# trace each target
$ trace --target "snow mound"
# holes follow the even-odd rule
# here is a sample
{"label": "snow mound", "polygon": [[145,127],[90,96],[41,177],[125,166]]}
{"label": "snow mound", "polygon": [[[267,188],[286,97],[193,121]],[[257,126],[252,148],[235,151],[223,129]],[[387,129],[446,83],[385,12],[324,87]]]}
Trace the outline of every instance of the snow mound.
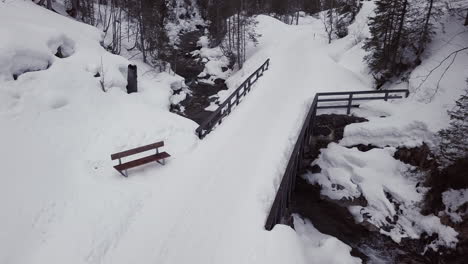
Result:
{"label": "snow mound", "polygon": [[295,230],[302,242],[306,258],[310,263],[333,264],[358,264],[363,262],[358,258],[351,256],[351,247],[342,242],[336,238],[322,233],[317,230],[309,220],[300,218],[298,215],[293,215]]}
{"label": "snow mound", "polygon": [[464,216],[468,214],[466,207],[465,206],[465,211],[459,209],[463,205],[468,203],[468,189],[456,190],[451,189],[444,192],[442,195],[443,202],[445,206],[445,213],[450,216],[451,220],[455,223],[459,223],[462,222]]}
{"label": "snow mound", "polygon": [[193,57],[199,55],[201,59],[205,62],[205,67],[203,71],[197,76],[200,78],[208,78],[206,79],[200,79],[200,81],[211,84],[214,84],[215,79],[221,79],[225,80],[231,75],[232,71],[228,67],[230,62],[228,57],[225,56],[220,47],[211,48],[207,45],[209,44],[207,36],[201,36],[197,44],[202,49],[191,52]]}
{"label": "snow mound", "polygon": [[[171,159],[165,167],[150,165],[137,169],[139,177],[125,181],[113,167],[115,163],[111,160],[109,154],[162,140],[167,144],[164,150],[176,157],[191,149],[197,141],[194,131],[196,123],[168,112],[169,98],[172,94],[171,84],[181,79],[165,73],[155,75],[145,74],[150,67],[137,61],[131,63],[138,64],[138,92],[130,95],[126,93],[128,59],[108,53],[100,44],[103,36],[98,29],[52,12],[29,1],[0,1],[0,146],[0,157],[3,161],[2,173],[8,175],[0,186],[0,225],[3,229],[0,233],[0,263],[68,262],[81,263],[88,262],[97,263],[107,249],[117,242],[142,204],[154,184],[137,184],[146,175],[162,174],[176,158]],[[155,181],[161,178],[151,177]]]}
{"label": "snow mound", "polygon": [[366,221],[379,228],[381,233],[388,235],[396,242],[400,242],[402,238],[407,237],[417,239],[425,232],[429,234],[438,233],[440,237],[431,246],[435,249],[440,245],[454,247],[457,242],[457,234],[452,228],[442,225],[439,218],[432,216],[424,216],[419,213],[417,205],[423,198],[425,190],[417,187],[418,181],[417,177],[407,172],[412,167],[392,158],[395,148],[373,149],[363,153],[356,148],[350,149],[331,142],[326,149],[322,149],[320,156],[314,163],[320,166],[322,172],[314,174],[306,174],[306,178],[310,183],[321,185],[321,194],[335,200],[353,200],[361,196],[367,200],[367,206],[350,206],[349,210],[355,217],[356,221],[361,222]]}
{"label": "snow mound", "polygon": [[391,147],[405,146],[410,148],[422,145],[424,142],[430,146],[434,146],[436,141],[435,133],[449,124],[445,112],[430,104],[425,104],[408,99],[403,101],[393,102],[375,101],[362,104],[359,109],[378,114],[385,117],[369,118],[369,122],[357,123],[351,124],[345,127],[344,136],[340,144],[346,146],[352,146],[360,144],[371,144],[378,147],[393,146]]}

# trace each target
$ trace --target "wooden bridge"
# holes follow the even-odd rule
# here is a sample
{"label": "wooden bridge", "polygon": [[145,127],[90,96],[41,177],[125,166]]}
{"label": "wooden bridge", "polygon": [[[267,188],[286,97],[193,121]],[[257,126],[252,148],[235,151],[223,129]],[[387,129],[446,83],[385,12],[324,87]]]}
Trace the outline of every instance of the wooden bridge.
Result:
{"label": "wooden bridge", "polygon": [[268,70],[270,59],[267,59],[263,64],[242,83],[228,98],[224,100],[214,112],[205,120],[204,120],[196,130],[196,132],[199,138],[202,139],[216,127],[216,125],[221,124],[223,119],[230,114],[234,106],[237,106],[240,102],[241,98],[245,96],[250,91],[253,84],[263,75],[264,71]]}
{"label": "wooden bridge", "polygon": [[[405,89],[398,89],[394,90],[377,90],[363,91],[341,92],[318,93],[317,92],[306,116],[290,157],[268,217],[265,224],[265,229],[270,230],[277,224],[286,223],[287,218],[290,214],[290,203],[294,189],[296,177],[303,173],[311,161],[304,158],[310,151],[314,147],[312,138],[315,124],[315,118],[317,114],[317,110],[324,109],[346,109],[346,114],[350,114],[352,108],[356,108],[360,106],[358,102],[374,100],[382,100],[387,101],[393,99],[400,99],[408,97],[409,91]],[[253,73],[205,120],[201,124],[195,131],[201,140],[218,125],[222,123],[223,119],[230,114],[234,106],[240,104],[240,99],[250,92],[252,86],[263,74],[269,68],[270,59],[268,59]]]}
{"label": "wooden bridge", "polygon": [[351,109],[360,106],[357,102],[373,100],[379,100],[400,99],[409,96],[409,90],[374,90],[372,91],[338,92],[324,93],[317,93],[314,98],[297,139],[293,150],[290,156],[289,161],[282,178],[280,185],[273,203],[271,207],[270,212],[265,224],[265,230],[271,230],[277,224],[286,223],[287,218],[290,214],[290,204],[295,185],[295,180],[309,165],[309,161],[304,158],[314,146],[312,140],[315,123],[315,118],[319,109],[346,109],[347,114],[351,114]]}

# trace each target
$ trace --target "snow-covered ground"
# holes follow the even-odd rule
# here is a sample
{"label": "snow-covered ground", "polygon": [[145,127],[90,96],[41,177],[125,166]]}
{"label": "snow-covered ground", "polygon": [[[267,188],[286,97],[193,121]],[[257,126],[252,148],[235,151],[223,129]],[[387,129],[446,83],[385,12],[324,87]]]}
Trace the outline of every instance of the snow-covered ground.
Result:
{"label": "snow-covered ground", "polygon": [[[233,83],[240,82],[268,58],[272,60],[269,69],[255,85],[252,91],[224,122],[202,142],[194,134],[196,123],[168,112],[172,84],[181,82],[181,78],[167,74],[144,74],[145,65],[139,63],[139,92],[129,95],[125,93],[127,59],[107,53],[99,44],[101,37],[99,30],[46,10],[28,1],[0,1],[0,36],[0,66],[0,155],[3,178],[0,187],[0,263],[297,263],[309,263],[319,258],[321,263],[355,263],[360,261],[350,256],[350,249],[338,240],[319,233],[311,224],[296,218],[298,233],[289,227],[278,224],[271,232],[265,231],[263,227],[304,115],[315,93],[345,90],[366,90],[371,89],[363,64],[350,62],[363,54],[356,45],[339,48],[340,42],[328,47],[320,22],[316,20],[299,26],[288,26],[268,16],[258,16],[259,45],[247,51],[249,58],[242,69],[231,77]],[[160,140],[166,141],[165,150],[172,155],[166,166],[150,165],[129,171],[130,178],[124,178],[112,168],[111,153],[154,142]],[[69,57],[61,59],[54,56],[60,45]],[[104,93],[96,72],[104,73]],[[372,2],[365,2],[363,10],[370,14]],[[20,75],[15,81],[12,74]]]}
{"label": "snow-covered ground", "polygon": [[468,210],[461,208],[464,204],[468,203],[468,189],[464,189],[458,190],[448,189],[450,190],[445,191],[442,195],[443,202],[445,206],[445,213],[450,216],[451,219],[454,223],[458,223],[462,222],[463,218],[468,214]]}
{"label": "snow-covered ground", "polygon": [[[0,138],[3,179],[0,191],[2,213],[0,239],[2,263],[240,263],[306,263],[307,259],[301,240],[291,228],[279,225],[271,232],[264,231],[263,226],[304,112],[316,92],[368,88],[356,75],[343,68],[327,55],[325,42],[313,34],[321,29],[318,23],[298,27],[288,26],[270,17],[259,16],[258,30],[262,35],[259,46],[255,49],[239,76],[247,75],[267,58],[271,58],[271,66],[244,101],[220,127],[201,143],[194,135],[195,123],[168,112],[170,84],[181,80],[166,74],[139,76],[140,93],[129,95],[125,94],[126,59],[107,53],[99,44],[101,36],[98,30],[38,7],[31,2],[9,1],[0,4],[0,29],[3,37],[0,46],[2,77],[0,93],[2,130]],[[173,156],[166,166],[150,165],[130,171],[128,180],[113,169],[109,154],[152,142],[165,139],[167,151]],[[103,61],[106,93],[102,91],[99,78],[93,77],[97,71],[101,72],[101,56]],[[69,57],[61,59],[53,56],[60,45],[70,51]],[[24,73],[13,81],[12,74],[38,69],[42,71]]]}

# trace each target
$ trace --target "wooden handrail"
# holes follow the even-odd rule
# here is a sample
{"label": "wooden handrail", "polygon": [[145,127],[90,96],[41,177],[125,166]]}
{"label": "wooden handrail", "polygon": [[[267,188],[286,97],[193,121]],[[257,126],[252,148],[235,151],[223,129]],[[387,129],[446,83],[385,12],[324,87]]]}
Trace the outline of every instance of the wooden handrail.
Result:
{"label": "wooden handrail", "polygon": [[[306,145],[311,145],[313,133],[315,122],[316,113],[318,109],[335,108],[347,108],[347,112],[349,115],[351,107],[359,107],[359,105],[353,105],[353,101],[360,100],[382,100],[403,98],[402,96],[394,97],[388,95],[391,93],[405,93],[405,97],[408,97],[410,91],[406,90],[378,90],[376,91],[365,91],[343,92],[321,93],[316,94],[307,114],[304,119],[302,127],[290,156],[289,160],[283,175],[282,179],[265,224],[265,230],[271,230],[276,224],[285,223],[284,218],[289,215],[290,203],[295,184],[295,180],[300,170],[303,169],[303,158]],[[334,101],[347,101],[346,105],[317,106],[321,101],[320,96],[332,96],[334,95],[347,95],[348,97],[343,100],[343,98],[339,98]],[[358,94],[384,94],[384,97],[353,97]],[[326,102],[332,102],[333,99],[326,99]]]}
{"label": "wooden handrail", "polygon": [[327,96],[340,95],[359,94],[372,94],[391,93],[405,93],[406,97],[409,95],[409,90],[405,89],[396,89],[392,90],[375,90],[359,91],[339,92],[330,92],[318,93],[315,95],[320,96]]}
{"label": "wooden handrail", "polygon": [[[234,92],[219,105],[217,109],[210,114],[199,126],[196,130],[196,132],[200,139],[202,139],[209,133],[210,133],[216,124],[220,124],[225,116],[229,115],[231,111],[234,104],[237,105],[239,104],[241,98],[247,94],[250,90],[252,85],[256,82],[261,75],[263,75],[263,72],[267,70],[269,66],[270,59],[267,59],[263,64],[242,83]],[[242,94],[240,94],[240,89],[243,89]],[[256,78],[251,82],[254,76]],[[234,99],[234,102],[231,101]]]}

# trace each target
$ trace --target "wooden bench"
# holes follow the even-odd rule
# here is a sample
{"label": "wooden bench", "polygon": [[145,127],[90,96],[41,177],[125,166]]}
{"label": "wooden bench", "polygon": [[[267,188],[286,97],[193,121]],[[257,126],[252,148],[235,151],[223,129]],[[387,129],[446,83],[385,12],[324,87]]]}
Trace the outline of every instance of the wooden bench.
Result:
{"label": "wooden bench", "polygon": [[[124,176],[128,177],[127,170],[135,167],[139,166],[155,161],[163,165],[165,164],[165,159],[171,156],[166,152],[159,152],[159,148],[164,147],[164,141],[160,141],[152,144],[147,145],[117,153],[111,155],[111,159],[114,160],[119,159],[119,164],[113,167],[118,171]],[[149,156],[144,157],[134,160],[128,162],[122,163],[121,159],[136,154],[150,150],[156,150],[156,153]]]}

